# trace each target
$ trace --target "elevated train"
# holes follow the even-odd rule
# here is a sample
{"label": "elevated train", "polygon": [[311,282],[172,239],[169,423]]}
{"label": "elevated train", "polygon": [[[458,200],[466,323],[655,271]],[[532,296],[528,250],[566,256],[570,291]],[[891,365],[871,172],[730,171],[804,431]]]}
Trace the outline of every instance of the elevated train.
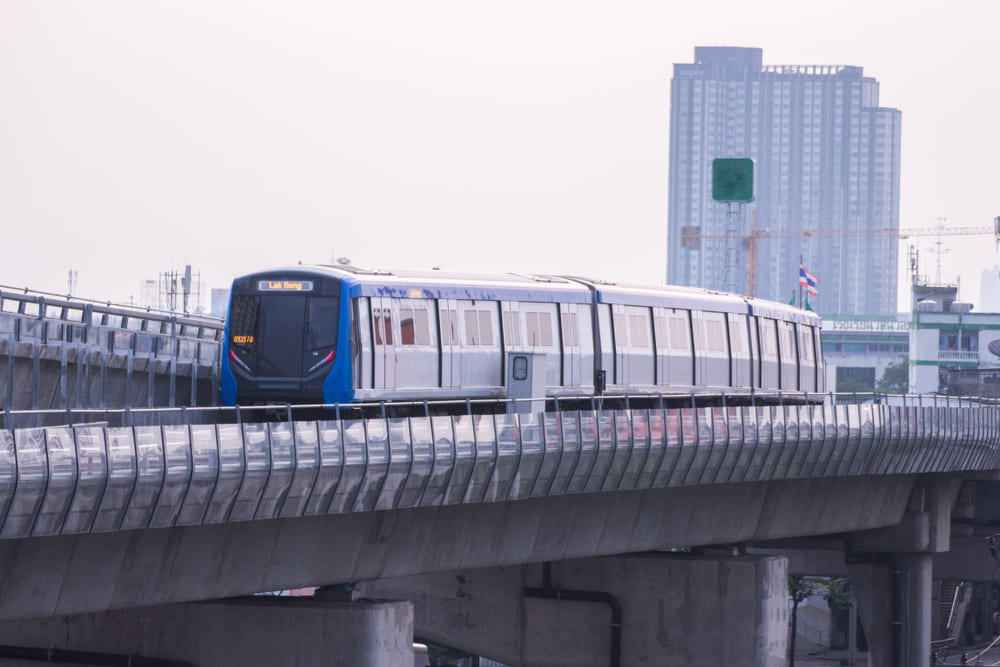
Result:
{"label": "elevated train", "polygon": [[252,273],[234,280],[226,325],[220,390],[223,404],[308,403],[321,404],[461,398],[504,398],[507,359],[512,353],[529,352],[544,365],[546,396],[573,399],[595,396],[688,396],[693,392],[758,398],[824,392],[819,316],[787,305],[694,288],[626,285],[575,277],[519,274],[477,275],[428,271],[385,271],[352,266],[299,266]]}

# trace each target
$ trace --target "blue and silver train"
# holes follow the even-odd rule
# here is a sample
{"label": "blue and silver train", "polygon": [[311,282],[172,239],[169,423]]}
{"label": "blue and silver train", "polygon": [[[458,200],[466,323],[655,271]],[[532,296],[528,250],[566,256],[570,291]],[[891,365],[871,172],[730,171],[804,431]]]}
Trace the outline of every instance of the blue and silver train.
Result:
{"label": "blue and silver train", "polygon": [[478,275],[429,271],[388,271],[349,266],[296,266],[257,272],[234,280],[226,325],[221,376],[221,399],[225,405],[283,403],[329,404],[459,398],[504,398],[507,356],[526,351],[544,363],[547,397],[585,398],[596,394],[640,396],[718,394],[760,397],[795,392],[817,393],[825,390],[818,315],[785,305],[700,289],[669,286],[634,286],[566,276],[505,274]]}

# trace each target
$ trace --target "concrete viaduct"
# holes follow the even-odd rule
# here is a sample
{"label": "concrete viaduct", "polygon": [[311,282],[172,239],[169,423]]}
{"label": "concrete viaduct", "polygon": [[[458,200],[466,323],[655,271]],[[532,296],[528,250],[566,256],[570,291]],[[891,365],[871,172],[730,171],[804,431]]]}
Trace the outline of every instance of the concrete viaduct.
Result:
{"label": "concrete viaduct", "polygon": [[[0,430],[0,642],[22,649],[57,646],[103,656],[141,654],[174,664],[413,664],[412,634],[514,665],[785,665],[788,617],[786,574],[790,572],[850,575],[874,665],[929,665],[933,579],[990,580],[997,563],[985,540],[1000,519],[1000,407],[906,396],[878,403],[828,400],[819,405],[590,410],[552,413],[240,422],[229,412],[211,418],[113,425],[89,419],[100,408],[114,413],[111,396],[154,407],[176,402],[183,391],[202,400],[214,374],[201,352],[180,354],[186,325],[198,346],[215,341],[201,323],[140,325],[115,331],[107,322],[53,325],[45,303],[39,313],[12,313],[6,349],[9,374],[4,428]],[[324,586],[314,599],[239,597],[307,586]],[[107,379],[122,365],[142,394],[123,392]],[[54,410],[20,412],[29,363],[32,407]],[[37,340],[25,335],[25,318],[45,323]],[[145,362],[166,370],[142,375],[137,355],[149,348]],[[130,340],[122,363],[113,360],[118,337]]]}

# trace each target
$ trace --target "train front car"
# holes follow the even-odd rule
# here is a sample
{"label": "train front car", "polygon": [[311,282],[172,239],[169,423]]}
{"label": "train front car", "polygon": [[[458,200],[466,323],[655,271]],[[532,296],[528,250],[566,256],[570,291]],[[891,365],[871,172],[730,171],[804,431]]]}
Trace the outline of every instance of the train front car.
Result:
{"label": "train front car", "polygon": [[315,404],[351,401],[352,395],[350,373],[350,321],[347,299],[342,299],[342,279],[338,274],[315,269],[289,268],[261,272],[237,278],[233,284],[226,324],[220,387],[223,405],[283,403]]}

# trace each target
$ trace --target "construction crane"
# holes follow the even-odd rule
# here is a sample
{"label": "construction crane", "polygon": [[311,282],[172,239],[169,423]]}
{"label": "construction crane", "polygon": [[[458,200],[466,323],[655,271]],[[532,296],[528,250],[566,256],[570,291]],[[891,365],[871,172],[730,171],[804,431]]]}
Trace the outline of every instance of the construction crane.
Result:
{"label": "construction crane", "polygon": [[[916,237],[955,235],[993,235],[998,247],[1000,247],[1000,216],[994,219],[993,227],[944,227],[945,218],[938,218],[939,225],[935,227],[846,229],[839,228],[821,229],[796,229],[761,230],[756,227],[756,210],[751,219],[749,234],[740,237],[746,257],[746,295],[756,297],[757,268],[760,239],[772,238],[808,239],[813,238],[871,238],[894,237],[901,239]],[[698,249],[700,239],[709,238],[729,238],[725,235],[699,235],[684,231],[697,228],[685,227],[681,230],[680,239],[683,247]]]}

